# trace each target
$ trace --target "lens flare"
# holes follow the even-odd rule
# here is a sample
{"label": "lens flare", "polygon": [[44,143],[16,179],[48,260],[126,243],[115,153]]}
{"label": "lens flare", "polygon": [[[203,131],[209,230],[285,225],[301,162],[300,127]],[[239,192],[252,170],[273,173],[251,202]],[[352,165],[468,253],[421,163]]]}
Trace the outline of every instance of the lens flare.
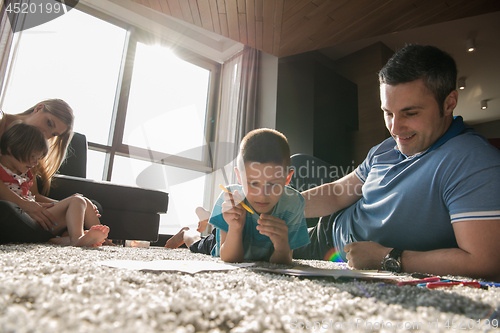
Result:
{"label": "lens flare", "polygon": [[340,255],[340,252],[336,249],[338,248],[333,248],[329,250],[325,256],[324,260],[327,261],[337,262],[341,263],[344,262]]}

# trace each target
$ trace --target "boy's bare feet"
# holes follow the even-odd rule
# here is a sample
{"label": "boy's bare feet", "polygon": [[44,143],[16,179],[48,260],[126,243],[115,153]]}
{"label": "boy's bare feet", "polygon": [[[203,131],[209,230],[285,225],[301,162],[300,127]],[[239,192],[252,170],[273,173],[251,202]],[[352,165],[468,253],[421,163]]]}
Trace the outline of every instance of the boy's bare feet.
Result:
{"label": "boy's bare feet", "polygon": [[166,243],[165,248],[169,248],[174,249],[180,247],[184,242],[184,232],[190,229],[188,228],[190,227],[183,227],[177,234],[168,239]]}
{"label": "boy's bare feet", "polygon": [[194,241],[200,239],[200,233],[206,230],[211,213],[202,207],[197,207],[195,211],[199,219],[198,226],[196,230],[198,233],[194,231],[189,229],[189,227],[184,227],[176,234],[166,241],[165,248],[172,248],[172,249],[180,247],[184,242],[189,247]]}
{"label": "boy's bare feet", "polygon": [[96,247],[101,245],[107,237],[109,232],[109,227],[102,225],[93,225],[85,234],[75,241],[74,241],[69,245],[80,247],[84,246],[89,247]]}
{"label": "boy's bare feet", "polygon": [[197,207],[195,211],[199,219],[197,231],[201,233],[202,232],[206,230],[208,223],[208,221],[211,215],[211,213],[203,208],[204,207]]}

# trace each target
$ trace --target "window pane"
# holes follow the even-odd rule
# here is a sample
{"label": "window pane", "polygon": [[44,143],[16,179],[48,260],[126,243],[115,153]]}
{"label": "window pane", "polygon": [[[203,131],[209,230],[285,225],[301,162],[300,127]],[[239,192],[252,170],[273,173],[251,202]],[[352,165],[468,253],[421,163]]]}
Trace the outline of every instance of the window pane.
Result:
{"label": "window pane", "polygon": [[126,34],[126,30],[101,20],[75,9],[74,9],[54,20],[22,32],[18,51],[5,93],[2,108],[6,113],[19,113],[45,99],[60,98],[68,102],[75,112],[75,120],[74,131],[84,133],[89,141],[107,145],[122,55]]}
{"label": "window pane", "polygon": [[201,161],[203,156],[201,148],[205,143],[205,125],[210,71],[187,62],[178,58],[167,48],[138,43],[136,52],[126,119],[123,142],[128,145],[176,155]]}
{"label": "window pane", "polygon": [[102,152],[88,149],[87,152],[87,178],[90,179],[99,181],[103,180],[103,175],[106,153]]}
{"label": "window pane", "polygon": [[111,182],[132,186],[139,186],[145,188],[150,188],[164,191],[169,193],[169,201],[167,214],[160,214],[160,234],[174,234],[178,232],[181,227],[187,226],[196,228],[198,221],[195,211],[196,207],[203,205],[206,177],[205,173],[134,159],[116,156],[114,161],[114,165]]}

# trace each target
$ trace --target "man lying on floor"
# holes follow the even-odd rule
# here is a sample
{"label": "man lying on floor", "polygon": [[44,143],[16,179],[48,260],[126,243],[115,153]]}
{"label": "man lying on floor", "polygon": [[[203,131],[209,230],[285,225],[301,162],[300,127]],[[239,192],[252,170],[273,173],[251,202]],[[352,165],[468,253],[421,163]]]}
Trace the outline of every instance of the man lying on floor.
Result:
{"label": "man lying on floor", "polygon": [[[500,181],[500,151],[489,144],[485,138],[464,124],[462,118],[452,116],[459,96],[456,87],[457,68],[453,57],[432,46],[408,45],[393,56],[379,73],[381,105],[386,125],[392,137],[371,149],[365,161],[352,173],[337,181],[303,192],[306,217],[332,216],[320,220],[317,226],[309,230],[310,244],[293,250],[293,258],[323,260],[332,249],[339,250],[342,259],[355,269],[382,269],[397,272],[416,272],[440,275],[456,275],[500,281]],[[193,244],[214,244],[209,241]],[[213,241],[214,235],[205,238]]]}
{"label": "man lying on floor", "polygon": [[474,130],[464,125],[462,118],[452,116],[459,96],[456,87],[457,68],[454,59],[443,51],[431,46],[407,45],[393,56],[379,73],[381,105],[387,127],[392,137],[372,148],[364,162],[353,172],[337,181],[303,192],[306,202],[305,217],[318,217],[333,214],[330,218],[324,218],[309,232],[311,243],[294,251],[294,258],[309,259],[321,259],[333,248],[337,248],[344,261],[356,269],[381,269],[399,272],[416,272],[440,275],[456,275],[500,281],[500,151]]}

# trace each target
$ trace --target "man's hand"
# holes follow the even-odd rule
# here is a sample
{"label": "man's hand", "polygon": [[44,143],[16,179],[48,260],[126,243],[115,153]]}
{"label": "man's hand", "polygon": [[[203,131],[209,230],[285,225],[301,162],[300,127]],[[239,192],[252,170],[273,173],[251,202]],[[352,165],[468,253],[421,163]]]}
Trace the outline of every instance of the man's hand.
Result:
{"label": "man's hand", "polygon": [[377,243],[369,241],[368,242],[364,241],[365,242],[353,242],[348,244],[344,246],[344,252],[346,252],[346,257],[348,260],[348,265],[356,269],[373,269],[377,270],[381,269],[381,264],[384,258],[392,250]]}
{"label": "man's hand", "polygon": [[261,214],[258,223],[257,229],[260,233],[269,237],[274,246],[274,251],[270,259],[270,262],[286,264],[291,264],[292,260],[292,252],[290,249],[288,235],[288,227],[285,221],[274,216],[265,214]]}
{"label": "man's hand", "polygon": [[26,213],[36,222],[43,228],[48,231],[52,230],[56,225],[55,221],[55,217],[46,208],[52,207],[55,203],[40,203],[31,201],[23,200],[24,202],[19,205],[22,210]]}
{"label": "man's hand", "polygon": [[[500,245],[498,241],[500,234],[500,220],[475,220],[452,223],[459,248],[446,248],[427,251],[416,251],[404,250],[401,260],[403,272],[417,272],[436,275],[452,275],[486,279],[491,281],[500,282]],[[382,260],[392,249],[373,242],[354,242],[344,246],[349,266],[358,269],[380,269]]]}

